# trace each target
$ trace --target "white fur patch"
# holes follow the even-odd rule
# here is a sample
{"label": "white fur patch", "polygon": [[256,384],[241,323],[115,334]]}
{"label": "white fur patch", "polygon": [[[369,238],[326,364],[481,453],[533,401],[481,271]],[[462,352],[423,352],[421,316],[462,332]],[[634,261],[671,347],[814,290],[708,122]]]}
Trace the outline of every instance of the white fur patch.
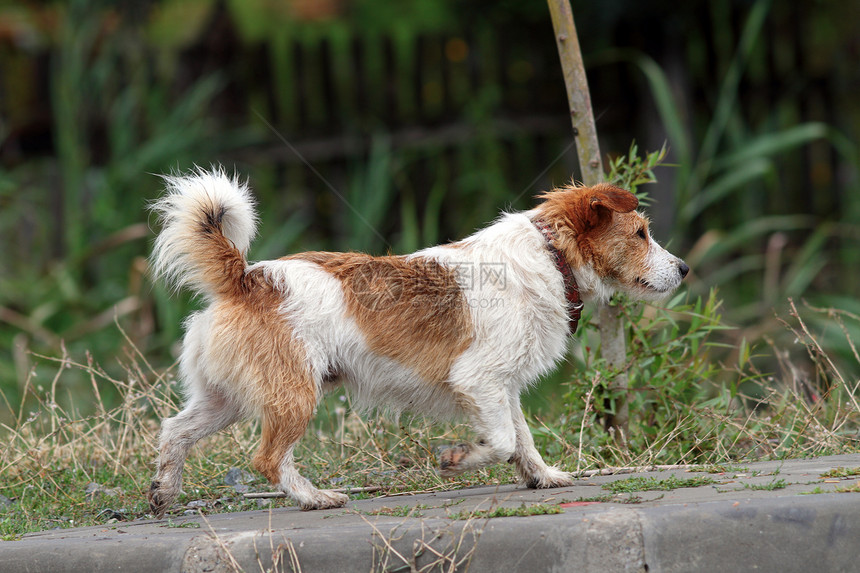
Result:
{"label": "white fur patch", "polygon": [[681,260],[670,253],[659,245],[653,238],[649,236],[649,249],[646,264],[646,271],[642,276],[642,280],[650,286],[653,291],[653,295],[646,298],[658,301],[664,299],[680,286],[683,277],[679,271]]}

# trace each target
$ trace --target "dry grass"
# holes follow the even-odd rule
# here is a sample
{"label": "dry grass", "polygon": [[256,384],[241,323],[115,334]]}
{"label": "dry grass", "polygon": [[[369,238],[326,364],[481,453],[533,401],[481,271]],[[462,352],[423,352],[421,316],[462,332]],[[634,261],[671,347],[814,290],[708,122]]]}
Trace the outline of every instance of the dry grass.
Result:
{"label": "dry grass", "polygon": [[[149,513],[144,497],[152,475],[160,420],[176,413],[182,401],[173,369],[157,372],[129,341],[122,379],[111,376],[89,356],[80,363],[63,351],[62,357],[34,356],[35,360],[55,364],[57,371],[47,387],[37,385],[34,372],[28,376],[24,394],[28,401],[14,409],[7,403],[13,422],[0,426],[5,446],[0,454],[0,494],[11,500],[14,511],[0,512],[0,536],[9,539],[34,530],[102,523],[111,519],[136,519]],[[323,488],[378,486],[381,493],[392,495],[457,488],[478,483],[505,483],[515,479],[511,468],[493,468],[456,481],[438,477],[432,445],[464,439],[463,426],[434,427],[422,420],[402,420],[400,424],[381,418],[366,420],[349,411],[341,396],[331,395],[322,402],[316,419],[297,449],[300,471]],[[290,504],[287,499],[247,500],[223,479],[229,470],[236,467],[250,471],[250,460],[259,440],[258,422],[246,421],[202,441],[193,449],[185,467],[183,495],[170,514],[181,514],[190,500],[206,511],[228,511]],[[75,396],[78,407],[91,407],[87,414],[61,405],[63,374],[72,370],[85,373],[91,381],[91,396]],[[250,489],[266,491],[271,487],[256,473]],[[86,494],[91,482],[103,486],[100,492]],[[118,395],[115,405],[108,406],[103,395]]]}
{"label": "dry grass", "polygon": [[[0,427],[4,447],[0,453],[0,507],[0,537],[11,540],[29,531],[141,518],[149,512],[144,498],[151,476],[160,419],[175,414],[181,402],[174,369],[159,371],[129,341],[121,378],[110,375],[88,355],[80,362],[63,352],[59,358],[40,356],[34,358],[57,368],[47,387],[38,386],[34,373],[27,378],[24,403],[15,408],[7,404],[12,421]],[[782,374],[745,373],[759,392],[755,398],[736,395],[729,410],[716,408],[713,403],[677,404],[682,410],[675,424],[661,429],[656,435],[644,431],[647,419],[633,423],[630,431],[642,433],[626,452],[618,449],[590,413],[595,398],[590,391],[580,396],[580,417],[565,416],[532,422],[537,443],[549,461],[561,460],[566,469],[576,471],[622,465],[649,466],[661,463],[727,464],[738,460],[830,454],[857,450],[860,413],[857,402],[858,381],[848,377],[823,348],[817,337],[792,305],[794,315],[789,328],[807,354],[799,359],[778,353]],[[450,480],[437,476],[434,447],[467,438],[464,426],[432,425],[420,419],[362,418],[351,412],[344,397],[336,393],[325,398],[297,453],[302,472],[322,488],[379,487],[378,495],[453,489],[469,485],[510,483],[517,479],[511,466],[501,465]],[[234,466],[246,470],[259,438],[257,423],[249,420],[205,440],[193,450],[185,469],[184,492],[170,515],[182,515],[189,503],[207,513],[289,505],[286,499],[248,500],[223,479]],[[88,376],[92,395],[76,397],[77,408],[61,406],[64,373]],[[813,309],[830,317],[832,325],[844,332],[850,355],[860,360],[844,320],[860,320],[834,311]],[[263,492],[271,488],[256,474],[248,487]],[[805,365],[806,381],[792,383],[791,374]],[[106,395],[116,396],[110,405]],[[690,428],[696,438],[689,442]]]}

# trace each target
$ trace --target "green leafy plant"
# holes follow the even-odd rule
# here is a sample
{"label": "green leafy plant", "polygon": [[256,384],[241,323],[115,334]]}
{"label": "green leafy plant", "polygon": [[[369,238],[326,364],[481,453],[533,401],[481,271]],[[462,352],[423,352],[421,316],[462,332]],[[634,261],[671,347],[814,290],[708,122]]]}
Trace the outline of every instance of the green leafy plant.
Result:
{"label": "green leafy plant", "polygon": [[646,207],[651,204],[651,200],[647,193],[639,192],[639,187],[644,184],[653,183],[657,181],[653,170],[664,163],[668,151],[665,145],[658,151],[648,153],[643,157],[639,155],[638,146],[635,141],[630,146],[628,153],[609,160],[608,164],[609,172],[607,179],[616,186],[634,193],[640,201],[641,206]]}
{"label": "green leafy plant", "polygon": [[[683,304],[683,294],[677,296],[662,309],[640,305],[622,305],[622,311],[629,328],[627,344],[628,358],[625,368],[630,384],[625,396],[634,415],[631,421],[634,425],[628,440],[633,450],[659,453],[668,449],[687,452],[674,459],[689,463],[706,461],[701,455],[712,451],[717,441],[726,439],[726,432],[732,429],[712,418],[692,415],[689,405],[696,404],[701,408],[724,413],[729,411],[743,377],[730,380],[727,387],[722,387],[720,378],[726,371],[713,358],[713,350],[723,350],[724,343],[713,337],[728,328],[722,323],[716,291],[712,291],[707,300],[698,299],[692,304]],[[574,419],[584,416],[583,425],[590,427],[614,408],[618,390],[611,392],[606,382],[616,374],[604,361],[586,355],[585,371],[572,379],[565,400],[573,409],[567,414]],[[591,394],[589,412],[579,413],[581,396]],[[583,342],[588,348],[592,339],[591,330],[583,333]]]}

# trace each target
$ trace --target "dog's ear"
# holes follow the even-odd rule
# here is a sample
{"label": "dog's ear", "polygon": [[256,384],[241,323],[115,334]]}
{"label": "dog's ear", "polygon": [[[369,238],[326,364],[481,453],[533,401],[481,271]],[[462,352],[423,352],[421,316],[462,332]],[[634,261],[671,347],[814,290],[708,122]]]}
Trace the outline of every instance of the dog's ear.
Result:
{"label": "dog's ear", "polygon": [[599,184],[589,189],[589,207],[593,210],[599,211],[602,209],[622,213],[626,213],[631,212],[638,207],[638,199],[630,192],[620,188],[607,184]]}
{"label": "dog's ear", "polygon": [[609,223],[613,212],[626,213],[635,210],[638,205],[638,200],[632,193],[609,184],[602,183],[591,187],[565,187],[542,194],[539,198],[544,199],[544,203],[540,208],[549,219],[558,221],[573,228],[578,233],[583,233]]}
{"label": "dog's ear", "polygon": [[630,192],[609,184],[602,183],[582,190],[582,194],[579,201],[575,203],[577,213],[574,219],[578,232],[584,232],[608,224],[611,220],[613,212],[626,213],[633,211],[638,207],[638,199]]}

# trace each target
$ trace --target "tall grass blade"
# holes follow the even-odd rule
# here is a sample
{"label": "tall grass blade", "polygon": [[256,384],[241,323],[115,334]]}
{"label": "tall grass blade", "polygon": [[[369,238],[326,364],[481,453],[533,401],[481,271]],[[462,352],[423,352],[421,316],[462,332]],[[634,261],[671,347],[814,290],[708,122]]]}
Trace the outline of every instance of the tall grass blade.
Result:
{"label": "tall grass blade", "polygon": [[760,158],[752,158],[736,169],[729,172],[704,188],[680,209],[679,220],[681,224],[687,224],[711,205],[725,198],[734,192],[744,189],[746,185],[758,179],[769,176],[774,182],[775,168],[771,160]]}
{"label": "tall grass blade", "polygon": [[688,261],[693,268],[726,255],[753,241],[771,233],[779,231],[787,231],[814,228],[817,221],[814,217],[803,215],[780,215],[776,216],[761,217],[745,222],[733,229],[731,233],[723,235],[694,259]]}
{"label": "tall grass blade", "polygon": [[685,193],[695,193],[701,182],[706,180],[709,172],[711,163],[717,152],[719,144],[734,110],[739,91],[740,82],[763,26],[766,17],[770,9],[771,0],[757,0],[752,9],[742,32],[737,51],[721,86],[713,118],[704,137],[698,156],[698,169],[694,174],[694,179],[687,190],[681,190],[681,204],[686,203]]}
{"label": "tall grass blade", "polygon": [[794,256],[793,260],[786,273],[782,282],[782,296],[787,297],[797,297],[803,294],[828,261],[825,252],[826,243],[832,236],[832,227],[826,224],[817,228],[807,240],[798,254]]}
{"label": "tall grass blade", "polygon": [[773,156],[820,139],[832,140],[836,134],[834,129],[825,124],[817,122],[799,124],[777,132],[764,134],[751,140],[731,153],[715,159],[711,167],[715,171],[730,169],[751,159]]}

